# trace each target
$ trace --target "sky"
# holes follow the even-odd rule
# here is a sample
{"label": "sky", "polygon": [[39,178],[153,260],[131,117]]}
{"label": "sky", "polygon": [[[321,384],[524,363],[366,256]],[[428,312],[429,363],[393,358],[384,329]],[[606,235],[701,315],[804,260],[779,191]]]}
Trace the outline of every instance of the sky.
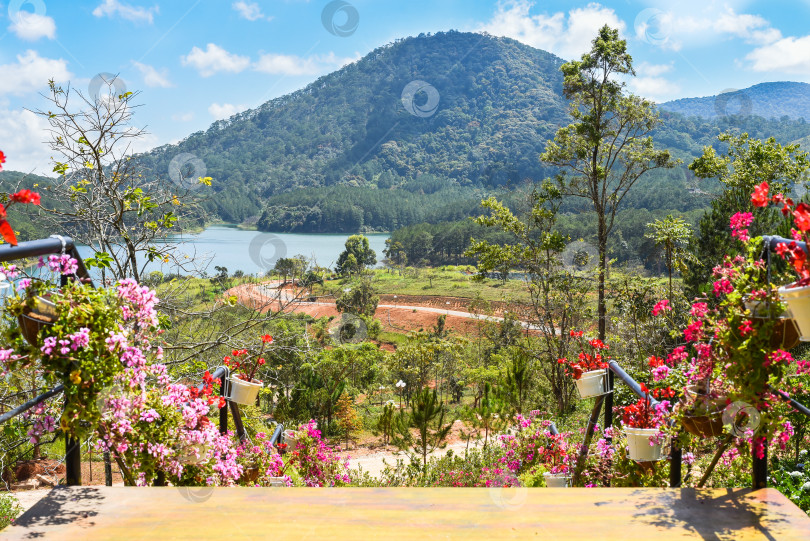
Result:
{"label": "sky", "polygon": [[404,37],[453,29],[507,36],[570,60],[587,51],[597,29],[606,23],[621,30],[638,74],[628,82],[631,91],[659,102],[686,97],[708,96],[769,81],[810,81],[810,0],[681,0],[565,1],[517,0],[0,0],[0,149],[8,156],[4,169],[52,176],[51,152],[45,144],[47,121],[31,112],[47,108],[48,80],[92,96],[100,78],[116,78],[116,88],[139,93],[133,123],[148,132],[133,150],[140,151],[178,141],[216,121],[298,89],[385,44]]}

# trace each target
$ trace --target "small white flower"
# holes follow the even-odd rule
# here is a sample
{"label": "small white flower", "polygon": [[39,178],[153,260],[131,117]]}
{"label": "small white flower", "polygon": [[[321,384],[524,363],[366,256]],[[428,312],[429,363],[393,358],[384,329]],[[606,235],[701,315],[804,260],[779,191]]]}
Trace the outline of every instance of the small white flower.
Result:
{"label": "small white flower", "polygon": [[788,474],[793,478],[799,478],[803,476],[803,473],[800,471],[793,471]]}
{"label": "small white flower", "polygon": [[804,491],[810,491],[810,481],[808,481],[803,484],[801,488]]}

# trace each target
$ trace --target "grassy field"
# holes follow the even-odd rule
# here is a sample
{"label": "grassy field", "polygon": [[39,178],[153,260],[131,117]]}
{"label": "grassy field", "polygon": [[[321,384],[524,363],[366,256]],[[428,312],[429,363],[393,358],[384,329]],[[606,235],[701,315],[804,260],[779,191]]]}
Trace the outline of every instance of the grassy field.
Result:
{"label": "grassy field", "polygon": [[[428,269],[408,269],[400,275],[399,271],[378,269],[373,271],[374,285],[379,294],[402,295],[429,295],[459,297],[473,299],[479,298],[486,301],[525,302],[529,300],[524,281],[517,279],[510,280],[505,284],[498,280],[487,279],[481,282],[474,280],[473,274],[465,274],[462,270],[468,267],[448,267]],[[324,286],[340,291],[338,287],[331,286],[337,282],[329,281]],[[338,284],[343,285],[342,279]]]}

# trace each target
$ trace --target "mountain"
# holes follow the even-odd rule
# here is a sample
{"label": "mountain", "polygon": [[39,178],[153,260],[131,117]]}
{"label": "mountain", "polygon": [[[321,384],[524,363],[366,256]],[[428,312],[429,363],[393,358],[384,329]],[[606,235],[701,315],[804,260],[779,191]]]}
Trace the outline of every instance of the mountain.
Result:
{"label": "mountain", "polygon": [[[521,184],[526,180],[540,180],[555,173],[538,160],[546,144],[559,127],[569,123],[568,103],[562,94],[561,58],[510,39],[481,34],[452,31],[397,40],[293,93],[218,122],[174,145],[161,146],[137,158],[146,175],[166,175],[173,163],[188,162],[193,172],[200,159],[214,184],[205,204],[208,215],[232,222],[253,224],[266,231],[326,232],[389,231],[411,224],[461,219],[477,212],[481,198]],[[688,163],[707,145],[716,144],[720,131],[745,129],[754,138],[775,136],[782,143],[810,135],[810,124],[786,118],[768,119],[732,114],[708,120],[663,110],[661,124],[654,134],[657,143]],[[684,167],[646,175],[622,202],[626,208],[689,212],[707,207],[706,191]],[[562,208],[565,213],[580,213],[584,208],[573,201]]]}
{"label": "mountain", "polygon": [[661,109],[682,114],[686,116],[696,116],[708,119],[713,119],[728,115],[752,115],[767,118],[779,118],[786,116],[794,120],[802,118],[810,121],[810,84],[797,82],[773,82],[759,84],[743,90],[729,90],[715,96],[681,99],[660,104]]}
{"label": "mountain", "polygon": [[[567,104],[562,95],[561,58],[510,39],[469,33],[451,32],[401,40],[375,50],[362,59],[312,83],[304,89],[213,124],[208,130],[190,135],[178,144],[159,147],[139,158],[145,169],[164,175],[174,157],[190,153],[205,162],[207,174],[215,179],[216,212],[226,220],[240,221],[262,210],[260,202],[275,195],[304,188],[352,187],[370,189],[404,189],[424,193],[424,184],[445,187],[500,186],[547,173],[537,159],[547,140],[566,119]],[[250,202],[238,195],[252,195]]]}

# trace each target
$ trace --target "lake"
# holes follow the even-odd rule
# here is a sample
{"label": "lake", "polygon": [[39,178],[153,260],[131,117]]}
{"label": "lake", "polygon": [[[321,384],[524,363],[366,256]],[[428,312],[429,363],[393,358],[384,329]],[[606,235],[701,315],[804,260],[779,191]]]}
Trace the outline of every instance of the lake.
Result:
{"label": "lake", "polygon": [[[164,242],[181,243],[178,247],[178,255],[180,259],[187,257],[196,259],[200,268],[208,264],[207,273],[215,274],[214,266],[226,267],[230,273],[240,270],[247,274],[264,274],[273,267],[279,258],[302,255],[321,266],[333,268],[344,247],[348,234],[313,234],[267,233],[241,230],[234,226],[218,225],[212,226],[197,234],[183,234],[168,238]],[[378,264],[384,256],[385,242],[389,235],[381,232],[381,234],[367,234],[370,246],[376,252]],[[173,265],[155,263],[149,270],[159,270],[164,273],[184,272]],[[88,246],[80,246],[79,251],[83,258],[91,257],[92,253]]]}

